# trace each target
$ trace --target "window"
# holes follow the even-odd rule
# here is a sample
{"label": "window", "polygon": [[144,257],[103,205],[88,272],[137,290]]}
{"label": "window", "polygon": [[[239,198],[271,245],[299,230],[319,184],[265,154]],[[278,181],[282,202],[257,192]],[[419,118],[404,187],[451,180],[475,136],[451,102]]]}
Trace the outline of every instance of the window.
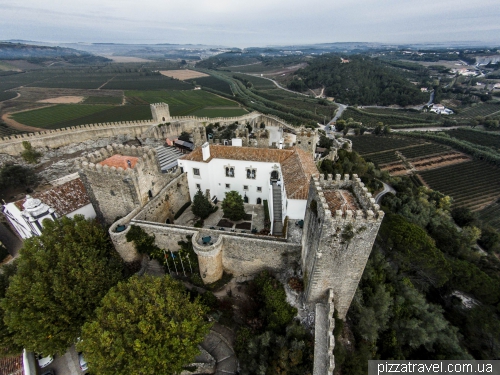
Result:
{"label": "window", "polygon": [[257,198],[257,201],[256,201],[258,205],[262,204],[262,202],[261,198]]}
{"label": "window", "polygon": [[248,190],[248,185],[244,185],[243,188],[243,190]]}
{"label": "window", "polygon": [[197,168],[193,168],[193,174],[196,176],[200,176],[200,170]]}
{"label": "window", "polygon": [[201,185],[200,184],[196,184],[196,188],[199,190],[201,190]]}
{"label": "window", "polygon": [[247,179],[256,179],[256,169],[248,168],[247,171]]}
{"label": "window", "polygon": [[234,177],[234,167],[225,167],[226,178],[227,177]]}
{"label": "window", "polygon": [[262,192],[262,187],[257,187],[257,192]]}
{"label": "window", "polygon": [[225,186],[228,190],[230,188],[230,184],[225,184]]}

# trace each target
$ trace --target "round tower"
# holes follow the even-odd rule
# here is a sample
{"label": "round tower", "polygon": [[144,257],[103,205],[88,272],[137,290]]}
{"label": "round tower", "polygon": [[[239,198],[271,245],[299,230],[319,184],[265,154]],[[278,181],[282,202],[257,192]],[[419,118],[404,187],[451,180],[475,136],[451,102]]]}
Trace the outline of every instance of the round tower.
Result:
{"label": "round tower", "polygon": [[193,248],[198,257],[199,269],[204,284],[210,284],[220,279],[223,275],[222,254],[222,236],[219,236],[218,239],[213,238],[214,242],[210,245],[208,241],[206,245],[202,242],[207,237],[203,237],[202,233],[200,231],[192,237]]}

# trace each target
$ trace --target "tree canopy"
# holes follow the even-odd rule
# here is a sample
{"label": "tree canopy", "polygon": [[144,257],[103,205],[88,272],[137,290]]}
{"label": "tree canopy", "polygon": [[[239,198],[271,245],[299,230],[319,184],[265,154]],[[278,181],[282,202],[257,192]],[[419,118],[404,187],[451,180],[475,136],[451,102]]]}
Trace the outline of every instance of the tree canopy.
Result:
{"label": "tree canopy", "polygon": [[204,320],[208,309],[197,299],[191,301],[182,284],[169,277],[158,278],[149,276],[134,277],[121,282],[111,289],[103,299],[101,306],[97,310],[95,319],[86,323],[83,328],[82,341],[77,345],[77,349],[83,351],[91,371],[104,375],[139,374],[139,375],[174,374],[180,372],[182,367],[190,363],[198,353],[197,345],[202,342],[212,325]]}
{"label": "tree canopy", "polygon": [[42,236],[26,239],[17,262],[17,273],[10,278],[10,283],[1,305],[5,316],[4,320],[16,344],[21,345],[28,350],[46,354],[62,354],[74,343],[81,333],[81,328],[86,320],[93,317],[95,309],[106,292],[122,278],[122,264],[117,254],[113,251],[106,232],[95,220],[87,220],[79,214],[74,219],[65,217],[55,221],[45,220]]}
{"label": "tree canopy", "polygon": [[[23,347],[13,341],[13,335],[7,328],[4,322],[4,313],[3,309],[0,309],[0,357],[4,357],[16,355],[21,354]],[[5,294],[10,282],[11,277],[16,274],[17,266],[16,261],[3,266],[0,272],[0,302],[5,296]]]}
{"label": "tree canopy", "polygon": [[226,193],[225,197],[222,203],[222,208],[224,212],[224,216],[227,216],[231,220],[237,221],[242,219],[245,214],[243,197],[242,199],[241,195],[236,191],[231,191]]}
{"label": "tree canopy", "polygon": [[193,199],[192,211],[194,215],[202,219],[207,218],[213,211],[214,213],[214,208],[206,196],[199,189],[195,195]]}
{"label": "tree canopy", "polygon": [[8,200],[8,196],[11,192],[20,187],[29,192],[31,191],[30,189],[34,188],[37,184],[38,179],[32,168],[31,168],[16,164],[8,163],[3,166],[0,170],[0,197]]}

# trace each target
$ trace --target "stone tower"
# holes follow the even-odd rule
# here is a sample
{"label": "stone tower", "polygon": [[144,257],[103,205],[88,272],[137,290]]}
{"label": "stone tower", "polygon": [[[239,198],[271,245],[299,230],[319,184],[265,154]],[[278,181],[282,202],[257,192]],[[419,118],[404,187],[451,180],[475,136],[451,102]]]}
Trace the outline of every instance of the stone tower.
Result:
{"label": "stone tower", "polygon": [[315,148],[318,142],[319,138],[317,130],[302,127],[297,130],[296,137],[296,146],[312,154],[314,159]]}
{"label": "stone tower", "polygon": [[164,103],[153,103],[155,104],[150,104],[152,115],[154,121],[157,122],[161,123],[169,121],[171,119],[168,104]]}
{"label": "stone tower", "polygon": [[342,181],[339,173],[334,180],[330,174],[326,180],[322,174],[319,179],[313,176],[310,185],[302,241],[302,268],[304,273],[305,291],[306,302],[320,302],[326,299],[329,289],[333,289],[335,305],[341,319],[345,317],[363,272],[384,215],[359,178],[355,174],[351,180],[347,174]]}
{"label": "stone tower", "polygon": [[166,176],[161,172],[155,149],[147,147],[126,146],[113,144],[80,159],[75,163],[98,217],[106,223],[111,224],[118,217],[123,217],[136,208],[143,206],[165,186],[168,181]]}

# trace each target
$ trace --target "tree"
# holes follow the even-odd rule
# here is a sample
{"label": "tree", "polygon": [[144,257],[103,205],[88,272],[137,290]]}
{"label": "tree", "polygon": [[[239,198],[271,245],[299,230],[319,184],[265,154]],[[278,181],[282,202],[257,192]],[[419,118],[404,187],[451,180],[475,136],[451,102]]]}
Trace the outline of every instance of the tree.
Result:
{"label": "tree", "polygon": [[183,141],[190,142],[190,134],[184,131],[183,131],[178,138],[178,139]]}
{"label": "tree", "polygon": [[160,278],[149,276],[134,276],[126,281],[121,282],[110,290],[103,299],[101,305],[97,310],[95,319],[84,324],[82,332],[82,341],[77,345],[77,349],[83,351],[91,371],[103,375],[128,374],[175,374],[180,372],[184,366],[190,363],[198,353],[197,345],[202,342],[212,325],[204,320],[208,310],[198,299],[191,301],[183,286],[168,276]]}
{"label": "tree", "polygon": [[32,168],[23,166],[16,164],[8,163],[3,166],[0,170],[0,197],[6,198],[11,192],[20,187],[21,187],[27,192],[31,192],[31,189],[37,185],[38,179]]}
{"label": "tree", "polygon": [[206,196],[199,189],[193,199],[192,211],[194,215],[202,219],[207,218],[213,211],[214,213],[214,208]]}
{"label": "tree", "polygon": [[244,217],[245,213],[244,207],[244,203],[243,199],[240,194],[236,191],[230,191],[225,194],[225,198],[222,203],[222,208],[224,212],[224,216],[226,216],[231,220],[235,221],[240,220]]}
{"label": "tree", "polygon": [[31,143],[28,141],[23,141],[22,143],[23,147],[25,150],[21,152],[21,155],[25,161],[31,164],[34,164],[38,162],[38,159],[43,155],[39,152],[34,150],[32,147]]}
{"label": "tree", "polygon": [[456,207],[451,211],[451,215],[455,222],[461,227],[466,226],[471,224],[477,219],[477,215],[469,209],[465,207]]}
{"label": "tree", "polygon": [[95,220],[86,220],[81,214],[72,219],[64,217],[56,221],[47,220],[43,221],[44,229],[41,236],[27,239],[20,251],[17,273],[12,277],[4,299],[1,303],[5,316],[4,320],[16,344],[21,345],[29,351],[34,351],[45,354],[62,354],[80,337],[82,324],[94,315],[95,309],[106,292],[122,278],[121,262],[112,248],[107,234]]}
{"label": "tree", "polygon": [[[18,355],[22,353],[23,347],[15,343],[13,339],[13,335],[7,328],[4,322],[4,313],[3,309],[0,309],[0,358],[3,357]],[[17,266],[16,262],[14,262],[9,264],[2,266],[0,273],[0,302],[5,296],[5,294],[10,282],[11,277],[16,274]]]}

